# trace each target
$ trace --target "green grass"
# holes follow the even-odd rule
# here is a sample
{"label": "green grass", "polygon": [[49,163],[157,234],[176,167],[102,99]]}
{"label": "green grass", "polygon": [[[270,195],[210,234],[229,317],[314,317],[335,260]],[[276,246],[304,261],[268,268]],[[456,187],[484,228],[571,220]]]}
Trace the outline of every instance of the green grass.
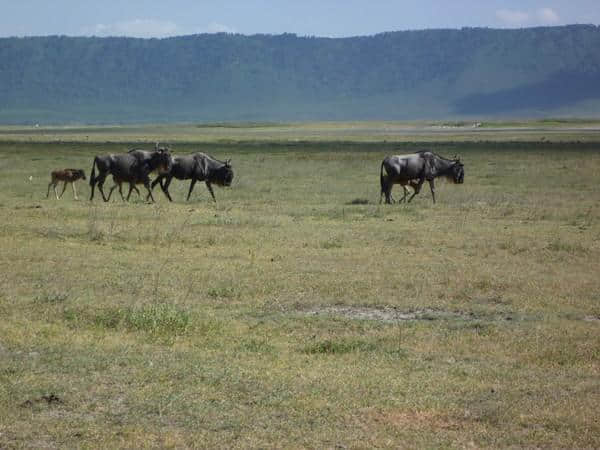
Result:
{"label": "green grass", "polygon": [[[0,209],[3,218],[0,233],[0,448],[87,447],[352,448],[377,447],[599,447],[600,285],[598,274],[600,222],[600,136],[593,134],[585,144],[541,143],[539,133],[529,145],[495,130],[492,143],[427,141],[439,154],[461,153],[466,173],[464,186],[439,182],[434,206],[427,188],[409,205],[379,205],[379,165],[384,155],[420,145],[401,141],[371,142],[366,135],[346,142],[345,124],[338,134],[333,123],[312,126],[330,130],[333,139],[290,141],[272,135],[273,140],[237,141],[204,140],[174,145],[174,152],[207,151],[220,158],[232,158],[236,175],[231,189],[216,189],[216,206],[203,185],[197,185],[189,203],[184,202],[189,183],[171,183],[172,204],[157,189],[156,204],[88,201],[89,186],[78,184],[79,202],[68,189],[60,201],[45,198],[50,169],[69,166],[90,169],[93,155],[125,150],[139,130],[110,131],[88,142],[63,140],[0,142]],[[354,124],[373,130],[380,125]]]}
{"label": "green grass", "polygon": [[95,126],[0,126],[0,141],[6,142],[49,143],[70,143],[82,146],[101,146],[111,143],[130,145],[159,142],[173,145],[192,144],[211,147],[231,144],[235,147],[244,142],[250,148],[266,150],[283,142],[287,150],[291,145],[304,151],[306,146],[330,147],[334,143],[359,146],[366,142],[382,144],[387,147],[391,144],[412,146],[433,143],[437,145],[453,146],[457,143],[478,148],[483,143],[491,142],[502,145],[524,143],[527,147],[533,144],[546,146],[550,143],[575,143],[579,145],[598,141],[599,119],[562,119],[487,121],[479,121],[474,119],[450,122],[408,121],[328,122],[226,122],[210,123],[117,125]]}

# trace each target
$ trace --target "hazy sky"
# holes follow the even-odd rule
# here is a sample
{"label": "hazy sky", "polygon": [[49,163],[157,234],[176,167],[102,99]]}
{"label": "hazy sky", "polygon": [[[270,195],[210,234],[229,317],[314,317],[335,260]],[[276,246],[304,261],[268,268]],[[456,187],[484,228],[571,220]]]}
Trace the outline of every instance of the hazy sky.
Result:
{"label": "hazy sky", "polygon": [[508,28],[581,23],[600,24],[600,0],[417,0],[413,1],[389,0],[170,0],[154,1],[132,0],[0,0],[0,36],[64,35],[161,37],[221,31],[249,34],[261,33],[276,34],[287,32],[303,35],[336,37],[373,34],[385,31],[432,28],[459,28],[465,26]]}

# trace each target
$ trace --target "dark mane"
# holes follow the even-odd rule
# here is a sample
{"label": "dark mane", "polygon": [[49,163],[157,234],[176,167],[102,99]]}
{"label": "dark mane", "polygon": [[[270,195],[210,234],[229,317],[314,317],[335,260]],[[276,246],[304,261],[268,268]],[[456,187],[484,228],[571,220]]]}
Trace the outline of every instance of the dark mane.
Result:
{"label": "dark mane", "polygon": [[431,150],[423,149],[424,150],[419,150],[414,153],[416,153],[420,154],[425,153],[427,152],[432,154],[436,157],[446,161],[454,162],[455,160],[444,157]]}
{"label": "dark mane", "polygon": [[219,160],[211,155],[207,153],[199,152],[199,153],[204,155],[210,159],[216,162],[220,163],[224,165],[226,165],[226,161],[223,161]]}

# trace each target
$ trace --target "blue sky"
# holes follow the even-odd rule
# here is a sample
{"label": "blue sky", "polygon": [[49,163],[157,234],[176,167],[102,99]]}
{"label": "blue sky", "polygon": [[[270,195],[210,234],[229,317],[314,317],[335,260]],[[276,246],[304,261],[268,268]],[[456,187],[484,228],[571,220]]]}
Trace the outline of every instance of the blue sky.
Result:
{"label": "blue sky", "polygon": [[112,36],[160,37],[222,31],[247,34],[263,33],[276,34],[287,32],[301,35],[337,37],[374,34],[379,32],[411,29],[476,27],[514,28],[544,25],[558,25],[579,23],[600,24],[600,0],[462,0],[420,0],[416,1],[370,0],[173,0],[152,1],[136,0],[0,0],[0,36],[79,35]]}

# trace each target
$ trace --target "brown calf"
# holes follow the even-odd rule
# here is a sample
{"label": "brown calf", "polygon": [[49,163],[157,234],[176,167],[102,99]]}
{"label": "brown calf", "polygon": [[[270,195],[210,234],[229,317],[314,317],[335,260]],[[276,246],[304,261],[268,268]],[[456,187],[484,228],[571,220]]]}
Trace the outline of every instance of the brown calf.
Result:
{"label": "brown calf", "polygon": [[[75,187],[75,181],[79,179],[87,180],[83,169],[62,169],[62,170],[51,171],[51,181],[48,186],[47,197],[48,199],[50,191],[50,188],[52,185],[57,199],[59,199],[63,194],[66,188],[67,183],[71,183],[75,199],[78,200],[78,199]],[[63,181],[63,187],[62,191],[59,196],[56,189],[57,184],[61,181]]]}

